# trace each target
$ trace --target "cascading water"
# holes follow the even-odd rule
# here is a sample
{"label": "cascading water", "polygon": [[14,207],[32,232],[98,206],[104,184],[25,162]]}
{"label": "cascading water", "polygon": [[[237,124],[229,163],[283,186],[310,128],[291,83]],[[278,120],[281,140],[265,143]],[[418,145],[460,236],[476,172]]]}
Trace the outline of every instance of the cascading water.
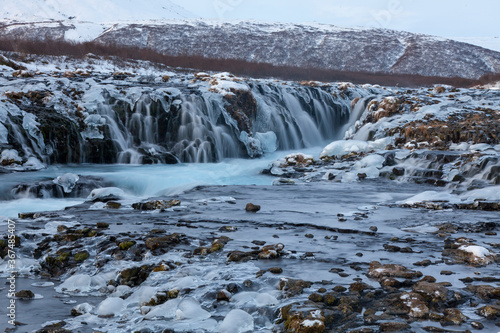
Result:
{"label": "cascading water", "polygon": [[[106,87],[99,92],[98,102],[86,106],[86,110],[75,117],[61,115],[58,111],[45,108],[35,116],[20,107],[22,115],[6,112],[7,120],[3,122],[8,131],[8,148],[16,148],[25,159],[33,155],[46,163],[108,163],[141,164],[189,162],[203,163],[220,161],[225,158],[248,157],[257,157],[266,152],[304,148],[319,145],[343,135],[344,126],[350,122],[350,103],[352,99],[370,94],[368,90],[354,88],[345,94],[336,87],[316,87],[280,84],[258,81],[248,83],[243,91],[234,91],[230,96],[201,89],[192,89],[185,86],[157,89],[136,86],[131,93],[136,97],[127,96],[127,91],[109,92]],[[44,117],[54,121],[64,120],[64,124],[53,125],[72,129],[51,133],[53,128],[49,121],[36,122]]]}

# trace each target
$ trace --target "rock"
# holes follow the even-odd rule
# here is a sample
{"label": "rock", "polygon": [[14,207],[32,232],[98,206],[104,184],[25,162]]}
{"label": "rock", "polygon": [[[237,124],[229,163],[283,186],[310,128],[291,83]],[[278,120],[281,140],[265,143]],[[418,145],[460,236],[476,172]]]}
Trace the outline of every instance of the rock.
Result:
{"label": "rock", "polygon": [[448,289],[442,285],[437,283],[433,283],[421,281],[415,284],[413,288],[413,292],[417,293],[423,296],[426,301],[435,304],[441,304],[447,301]]}
{"label": "rock", "polygon": [[308,299],[313,302],[322,302],[323,300],[323,296],[317,293],[312,293],[314,294],[309,295]]}
{"label": "rock", "polygon": [[312,286],[312,282],[300,280],[284,278],[282,278],[279,283],[279,290],[282,290],[286,292],[286,296],[289,297],[295,296],[303,293],[303,290]]}
{"label": "rock", "polygon": [[412,265],[419,266],[423,266],[425,267],[431,265],[432,263],[431,261],[427,259],[428,260],[418,261],[420,262],[416,262]]}
{"label": "rock", "polygon": [[460,325],[468,319],[469,318],[464,315],[463,315],[461,311],[457,309],[452,308],[448,308],[443,311],[444,317],[442,321],[443,324],[450,324],[459,326]]}
{"label": "rock", "polygon": [[258,255],[259,260],[260,259],[273,259],[278,258],[281,254],[285,246],[283,244],[279,243],[278,244],[270,245],[263,246]]}
{"label": "rock", "polygon": [[[491,299],[500,299],[500,287],[495,288],[495,287],[488,285],[470,285],[465,289],[472,292],[477,296],[482,299],[488,301]],[[474,281],[469,281],[472,282]]]}
{"label": "rock", "polygon": [[379,327],[380,327],[380,332],[401,332],[409,328],[410,327],[407,323],[395,322],[388,322],[384,323],[381,323]]}
{"label": "rock", "polygon": [[151,201],[143,203],[136,203],[132,204],[132,207],[136,210],[158,210],[162,211],[170,208],[176,206],[180,206],[181,202],[178,200],[153,200],[155,201]]}
{"label": "rock", "polygon": [[424,299],[421,295],[417,293],[412,292],[410,293],[403,293],[400,297],[402,303],[409,311],[409,316],[415,318],[426,318],[429,314],[430,310],[427,305]]}
{"label": "rock", "polygon": [[220,228],[219,231],[224,232],[234,232],[238,230],[238,228],[233,226],[224,226]]}
{"label": "rock", "polygon": [[137,286],[143,283],[148,277],[151,271],[150,267],[146,265],[142,265],[144,266],[130,268],[123,270],[120,275],[118,279],[119,284],[123,285],[127,285],[131,287]]}
{"label": "rock", "polygon": [[255,205],[251,203],[248,203],[246,206],[245,210],[248,212],[252,212],[255,213],[259,211],[260,211],[261,207],[260,205]]}
{"label": "rock", "polygon": [[400,278],[411,279],[420,277],[424,274],[420,273],[422,272],[410,270],[405,267],[401,265],[391,264],[382,265],[379,261],[371,261],[367,276],[378,279],[382,277],[398,277]]}
{"label": "rock", "polygon": [[224,248],[224,247],[230,240],[231,239],[225,236],[223,236],[213,241],[209,250],[209,253],[212,253],[220,250]]}
{"label": "rock", "polygon": [[181,241],[185,236],[186,235],[175,233],[170,235],[162,237],[157,237],[147,238],[145,242],[146,247],[150,249],[150,250],[154,250],[160,248],[165,248],[180,243]]}
{"label": "rock", "polygon": [[274,267],[270,268],[267,270],[273,274],[279,274],[283,273],[283,269],[280,267]]}
{"label": "rock", "polygon": [[109,224],[107,223],[102,222],[98,222],[96,225],[97,228],[101,229],[105,229],[109,228]]}
{"label": "rock", "polygon": [[107,202],[105,207],[108,208],[113,209],[117,209],[121,208],[121,203],[113,201],[109,201]]}
{"label": "rock", "polygon": [[22,290],[16,293],[15,294],[16,297],[22,299],[32,299],[36,296],[35,295],[32,291],[28,290]]}
{"label": "rock", "polygon": [[347,291],[347,288],[346,288],[342,286],[336,286],[332,289],[336,292],[342,293],[343,292]]}
{"label": "rock", "polygon": [[390,277],[380,278],[379,282],[382,288],[386,288],[386,287],[399,289],[400,288],[404,285],[398,280]]}
{"label": "rock", "polygon": [[88,259],[89,257],[89,253],[86,251],[85,251],[75,254],[75,261],[84,261]]}
{"label": "rock", "polygon": [[355,282],[350,285],[349,290],[351,290],[353,292],[357,292],[359,293],[367,289],[372,289],[374,288],[365,283],[361,282]]}
{"label": "rock", "polygon": [[491,264],[497,261],[497,255],[482,246],[478,246],[468,242],[466,239],[459,239],[454,242],[450,241],[450,240],[445,244],[445,248],[443,252],[443,256],[451,256],[456,263],[463,263],[477,266],[481,266]]}
{"label": "rock", "polygon": [[493,320],[500,317],[500,306],[496,305],[488,305],[482,307],[477,310],[477,313],[481,316],[491,320]]}
{"label": "rock", "polygon": [[471,327],[477,330],[481,330],[485,327],[484,326],[481,322],[476,321],[472,321],[474,322],[471,322]]}
{"label": "rock", "polygon": [[218,302],[225,301],[225,302],[229,302],[231,297],[231,293],[229,291],[225,290],[222,290],[217,293],[217,297],[216,298]]}
{"label": "rock", "polygon": [[120,250],[126,251],[136,244],[136,242],[134,241],[123,241],[125,242],[121,242],[119,245]]}
{"label": "rock", "polygon": [[61,321],[61,322],[54,323],[44,327],[36,332],[37,333],[71,333],[74,331],[67,330],[63,328],[67,324],[65,321]]}
{"label": "rock", "polygon": [[374,226],[372,226],[368,229],[374,232],[377,232],[378,231],[378,227]]}

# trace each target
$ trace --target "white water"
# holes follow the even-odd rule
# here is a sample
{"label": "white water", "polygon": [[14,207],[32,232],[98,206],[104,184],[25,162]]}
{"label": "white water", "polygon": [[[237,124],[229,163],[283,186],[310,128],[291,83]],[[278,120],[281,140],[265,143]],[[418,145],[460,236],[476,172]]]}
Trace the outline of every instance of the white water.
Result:
{"label": "white water", "polygon": [[[53,179],[67,173],[71,173],[83,176],[93,176],[100,177],[110,182],[138,200],[155,196],[170,195],[176,195],[200,185],[271,185],[276,178],[261,174],[262,170],[268,167],[270,163],[291,152],[280,151],[275,153],[267,154],[258,159],[227,159],[217,163],[184,163],[173,165],[158,164],[154,165],[129,165],[125,164],[105,165],[97,165],[91,164],[71,166],[53,166],[41,171],[0,175],[0,191],[5,192],[19,183],[33,183],[40,180]],[[66,199],[38,199],[29,197],[6,201],[0,201],[0,219],[17,217],[17,213],[58,210],[84,202],[86,198]],[[318,157],[323,146],[306,149],[301,151]]]}

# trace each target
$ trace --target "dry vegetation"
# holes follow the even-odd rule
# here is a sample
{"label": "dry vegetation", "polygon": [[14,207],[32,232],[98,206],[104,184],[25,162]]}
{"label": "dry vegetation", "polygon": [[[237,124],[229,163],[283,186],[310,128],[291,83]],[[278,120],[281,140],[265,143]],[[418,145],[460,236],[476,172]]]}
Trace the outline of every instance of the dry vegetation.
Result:
{"label": "dry vegetation", "polygon": [[51,41],[33,41],[9,39],[2,39],[0,43],[0,50],[30,54],[63,56],[71,56],[77,58],[82,58],[89,54],[93,54],[103,57],[115,57],[149,61],[174,67],[189,68],[199,70],[228,71],[238,75],[253,77],[273,77],[287,80],[308,81],[321,81],[325,82],[338,81],[348,81],[356,83],[367,83],[394,86],[426,86],[436,84],[445,84],[457,87],[466,87],[500,81],[500,73],[487,75],[478,80],[460,78],[424,77],[426,76],[379,73],[336,71],[311,68],[304,68],[285,66],[275,66],[264,63],[258,63],[229,59],[214,59],[197,56],[168,56],[146,48],[129,47],[106,45],[94,42],[78,43],[55,40]]}

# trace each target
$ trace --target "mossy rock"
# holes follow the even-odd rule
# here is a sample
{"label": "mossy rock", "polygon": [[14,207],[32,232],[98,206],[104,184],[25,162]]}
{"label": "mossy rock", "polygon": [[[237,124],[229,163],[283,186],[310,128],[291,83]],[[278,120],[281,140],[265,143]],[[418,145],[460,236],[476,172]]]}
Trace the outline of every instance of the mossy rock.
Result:
{"label": "mossy rock", "polygon": [[89,257],[89,253],[85,251],[83,252],[77,253],[75,256],[75,260],[78,261],[84,261],[88,259]]}
{"label": "mossy rock", "polygon": [[120,250],[122,250],[126,251],[136,244],[136,242],[134,241],[123,241],[125,242],[121,242],[119,245]]}
{"label": "mossy rock", "polygon": [[64,252],[60,254],[55,260],[61,262],[67,261],[71,255],[71,252]]}

